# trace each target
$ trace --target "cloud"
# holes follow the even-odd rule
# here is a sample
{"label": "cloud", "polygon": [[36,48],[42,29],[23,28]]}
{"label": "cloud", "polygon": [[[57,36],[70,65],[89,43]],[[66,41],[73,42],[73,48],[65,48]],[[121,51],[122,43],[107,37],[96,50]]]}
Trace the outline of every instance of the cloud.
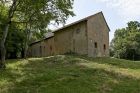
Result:
{"label": "cloud", "polygon": [[126,20],[140,20],[140,0],[96,0],[96,2],[100,2],[105,3],[108,8],[112,8],[117,11],[117,14],[121,16],[119,17],[121,17]]}

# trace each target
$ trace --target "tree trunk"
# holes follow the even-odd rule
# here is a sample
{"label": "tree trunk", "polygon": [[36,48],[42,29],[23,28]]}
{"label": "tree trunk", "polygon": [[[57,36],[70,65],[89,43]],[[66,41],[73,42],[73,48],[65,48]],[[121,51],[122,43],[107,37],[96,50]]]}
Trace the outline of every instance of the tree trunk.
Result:
{"label": "tree trunk", "polygon": [[24,51],[24,58],[27,58],[28,48],[28,41],[25,42]]}
{"label": "tree trunk", "polygon": [[6,55],[5,42],[7,37],[8,31],[11,21],[11,20],[13,17],[15,11],[18,4],[17,5],[17,0],[13,0],[13,2],[11,6],[9,8],[8,15],[8,19],[6,25],[5,23],[5,27],[3,33],[3,34],[0,45],[1,55],[0,68],[2,68],[2,69],[6,67],[5,64],[5,53]]}
{"label": "tree trunk", "polygon": [[[26,38],[24,48],[24,58],[27,58],[28,51],[29,43],[31,37],[31,33],[30,29],[26,29]],[[26,26],[26,28],[27,28],[27,27]]]}
{"label": "tree trunk", "polygon": [[1,55],[0,68],[2,68],[2,69],[6,67],[5,64],[5,56],[6,54],[5,43],[8,32],[9,26],[10,24],[9,23],[5,25],[5,30],[4,28],[3,34],[0,45]]}

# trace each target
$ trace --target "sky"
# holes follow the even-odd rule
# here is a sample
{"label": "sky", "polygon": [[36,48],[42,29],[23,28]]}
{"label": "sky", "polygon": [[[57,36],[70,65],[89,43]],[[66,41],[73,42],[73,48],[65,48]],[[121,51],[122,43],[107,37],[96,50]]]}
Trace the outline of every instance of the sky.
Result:
{"label": "sky", "polygon": [[114,36],[114,34],[115,30],[121,28],[126,27],[128,22],[131,21],[139,21],[140,23],[140,0],[75,0],[74,3],[73,8],[74,8],[73,10],[76,15],[77,16],[71,17],[67,20],[67,24],[71,23],[86,17],[97,13],[101,11],[102,11],[109,26],[111,31],[110,32],[110,42]]}
{"label": "sky", "polygon": [[86,17],[97,13],[101,11],[102,11],[109,26],[111,31],[110,30],[109,36],[110,38],[110,42],[113,39],[115,30],[121,28],[126,27],[128,22],[131,21],[139,21],[140,23],[140,0],[74,0],[73,10],[76,15],[77,16],[71,17],[69,18],[66,23],[69,24],[76,21]]}

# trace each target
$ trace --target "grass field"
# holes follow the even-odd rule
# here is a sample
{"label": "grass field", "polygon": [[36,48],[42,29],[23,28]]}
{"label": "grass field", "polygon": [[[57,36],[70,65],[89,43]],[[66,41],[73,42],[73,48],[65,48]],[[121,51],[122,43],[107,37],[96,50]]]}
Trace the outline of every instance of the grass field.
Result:
{"label": "grass field", "polygon": [[122,60],[113,58],[91,58],[80,56],[74,56],[58,55],[60,56],[41,58],[32,58],[25,60],[22,59],[18,60],[7,60],[7,69],[4,71],[0,71],[0,93],[140,93],[140,62],[135,62],[126,60]]}

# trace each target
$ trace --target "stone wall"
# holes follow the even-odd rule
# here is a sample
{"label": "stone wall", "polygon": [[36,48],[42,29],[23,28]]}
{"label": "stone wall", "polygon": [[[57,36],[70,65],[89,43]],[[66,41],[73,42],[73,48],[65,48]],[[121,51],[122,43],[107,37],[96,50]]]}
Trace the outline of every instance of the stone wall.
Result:
{"label": "stone wall", "polygon": [[86,30],[87,32],[86,27],[86,21],[84,21],[66,28],[59,30],[61,31],[56,31],[54,34],[55,50],[55,54],[61,54],[73,52],[79,54],[83,55],[86,54],[87,54],[87,35]]}
{"label": "stone wall", "polygon": [[87,22],[88,34],[88,56],[95,57],[102,57],[107,56],[105,57],[109,56],[109,29],[105,21],[104,17],[102,13],[99,13],[89,18]]}
{"label": "stone wall", "polygon": [[54,50],[54,39],[52,36],[51,38],[43,40],[30,46],[30,50],[29,48],[30,52],[30,56],[33,57],[42,57],[54,55],[55,50],[54,52],[55,48]]}
{"label": "stone wall", "polygon": [[31,51],[31,56],[34,57],[39,57],[55,55],[69,53],[76,53],[82,55],[87,55],[91,57],[108,57],[109,55],[109,28],[106,22],[102,13],[103,12],[101,12],[94,15],[82,20],[72,24],[66,27],[64,27],[56,31],[54,31],[54,36],[50,38],[48,38],[32,45],[30,49]]}

